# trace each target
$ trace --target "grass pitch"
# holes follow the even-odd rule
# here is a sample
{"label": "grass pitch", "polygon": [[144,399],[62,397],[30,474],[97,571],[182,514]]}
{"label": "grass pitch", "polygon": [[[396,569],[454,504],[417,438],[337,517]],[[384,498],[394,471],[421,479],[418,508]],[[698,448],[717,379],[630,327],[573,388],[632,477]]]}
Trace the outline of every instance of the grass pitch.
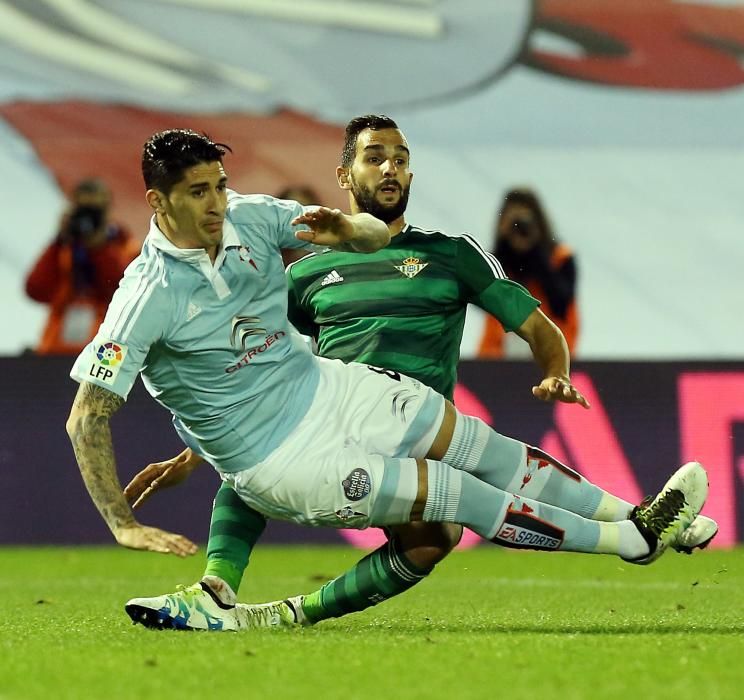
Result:
{"label": "grass pitch", "polygon": [[[404,595],[368,611],[301,630],[267,630],[248,633],[188,633],[151,631],[131,624],[122,607],[129,596],[161,594],[198,579],[204,562],[200,555],[187,560],[110,548],[0,549],[0,699],[159,698],[302,700],[524,698],[582,698],[627,700],[631,697],[729,699],[744,694],[744,550],[700,552],[691,557],[669,553],[651,567],[633,567],[614,557],[515,552],[485,546],[452,555],[426,581]],[[241,599],[261,601],[312,590],[353,563],[361,552],[346,547],[258,547],[241,590]]]}

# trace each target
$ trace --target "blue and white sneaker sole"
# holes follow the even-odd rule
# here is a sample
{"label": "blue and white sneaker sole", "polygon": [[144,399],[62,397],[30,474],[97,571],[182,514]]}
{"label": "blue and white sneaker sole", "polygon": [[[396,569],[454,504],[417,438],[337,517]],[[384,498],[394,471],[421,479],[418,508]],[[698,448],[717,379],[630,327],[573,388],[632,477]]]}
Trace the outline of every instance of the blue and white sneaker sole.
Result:
{"label": "blue and white sneaker sole", "polygon": [[182,631],[195,631],[195,629],[188,626],[187,622],[180,618],[175,618],[163,610],[156,610],[131,602],[125,605],[125,611],[132,620],[133,624],[141,624],[146,627],[152,629],[172,629]]}

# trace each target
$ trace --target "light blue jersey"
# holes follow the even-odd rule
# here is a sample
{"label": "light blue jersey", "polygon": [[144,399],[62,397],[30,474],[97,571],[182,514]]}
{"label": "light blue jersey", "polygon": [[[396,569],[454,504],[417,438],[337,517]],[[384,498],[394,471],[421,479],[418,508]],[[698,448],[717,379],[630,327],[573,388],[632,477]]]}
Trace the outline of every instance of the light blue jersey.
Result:
{"label": "light blue jersey", "polygon": [[296,239],[291,221],[305,210],[299,204],[262,195],[241,195],[229,191],[222,245],[213,265],[204,249],[179,249],[172,244],[157,227],[153,219],[141,253],[127,269],[97,335],[77,359],[70,374],[75,380],[91,382],[126,398],[139,372],[149,393],[174,415],[174,423],[183,441],[224,472],[240,471],[257,463],[278,447],[305,415],[313,399],[320,378],[317,360],[286,318],[287,292],[280,248],[316,247]]}

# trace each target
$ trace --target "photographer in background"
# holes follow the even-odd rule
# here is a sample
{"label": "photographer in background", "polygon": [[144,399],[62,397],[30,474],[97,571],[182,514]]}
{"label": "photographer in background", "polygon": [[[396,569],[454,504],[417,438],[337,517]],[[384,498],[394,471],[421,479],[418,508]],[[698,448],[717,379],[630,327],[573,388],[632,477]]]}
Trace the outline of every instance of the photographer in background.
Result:
{"label": "photographer in background", "polygon": [[[542,302],[541,310],[559,327],[566,339],[570,353],[574,352],[578,337],[579,323],[576,299],[577,268],[573,253],[568,246],[557,241],[539,199],[533,191],[525,188],[517,188],[507,193],[496,224],[496,244],[494,253],[508,277],[526,287],[532,295]],[[514,334],[506,334],[494,316],[487,316],[484,333],[478,349],[478,356],[484,358],[495,358],[529,356],[529,348],[516,348],[511,344]]]}
{"label": "photographer in background", "polygon": [[50,305],[49,316],[36,353],[41,354],[78,353],[94,335],[103,318],[106,309],[128,263],[137,255],[139,246],[123,227],[108,220],[112,194],[103,181],[91,178],[79,182],[73,191],[70,205],[61,220],[59,233],[34,265],[26,280],[26,292],[31,299]]}

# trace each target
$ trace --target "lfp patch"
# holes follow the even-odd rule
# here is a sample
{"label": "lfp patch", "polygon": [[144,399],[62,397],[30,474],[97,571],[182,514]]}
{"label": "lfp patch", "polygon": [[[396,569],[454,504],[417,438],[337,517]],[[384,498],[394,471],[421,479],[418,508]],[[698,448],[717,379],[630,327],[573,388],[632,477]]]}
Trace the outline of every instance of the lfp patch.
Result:
{"label": "lfp patch", "polygon": [[99,345],[95,352],[95,356],[88,373],[90,377],[109,385],[113,385],[119,372],[120,366],[127,354],[127,346],[109,341]]}
{"label": "lfp patch", "polygon": [[114,367],[120,364],[123,359],[123,355],[127,350],[122,351],[122,346],[112,342],[107,342],[107,343],[100,345],[96,353],[99,360],[102,365],[107,366]]}
{"label": "lfp patch", "polygon": [[342,482],[344,492],[347,498],[352,501],[358,501],[368,495],[371,489],[371,482],[370,477],[367,471],[360,468],[355,468]]}

